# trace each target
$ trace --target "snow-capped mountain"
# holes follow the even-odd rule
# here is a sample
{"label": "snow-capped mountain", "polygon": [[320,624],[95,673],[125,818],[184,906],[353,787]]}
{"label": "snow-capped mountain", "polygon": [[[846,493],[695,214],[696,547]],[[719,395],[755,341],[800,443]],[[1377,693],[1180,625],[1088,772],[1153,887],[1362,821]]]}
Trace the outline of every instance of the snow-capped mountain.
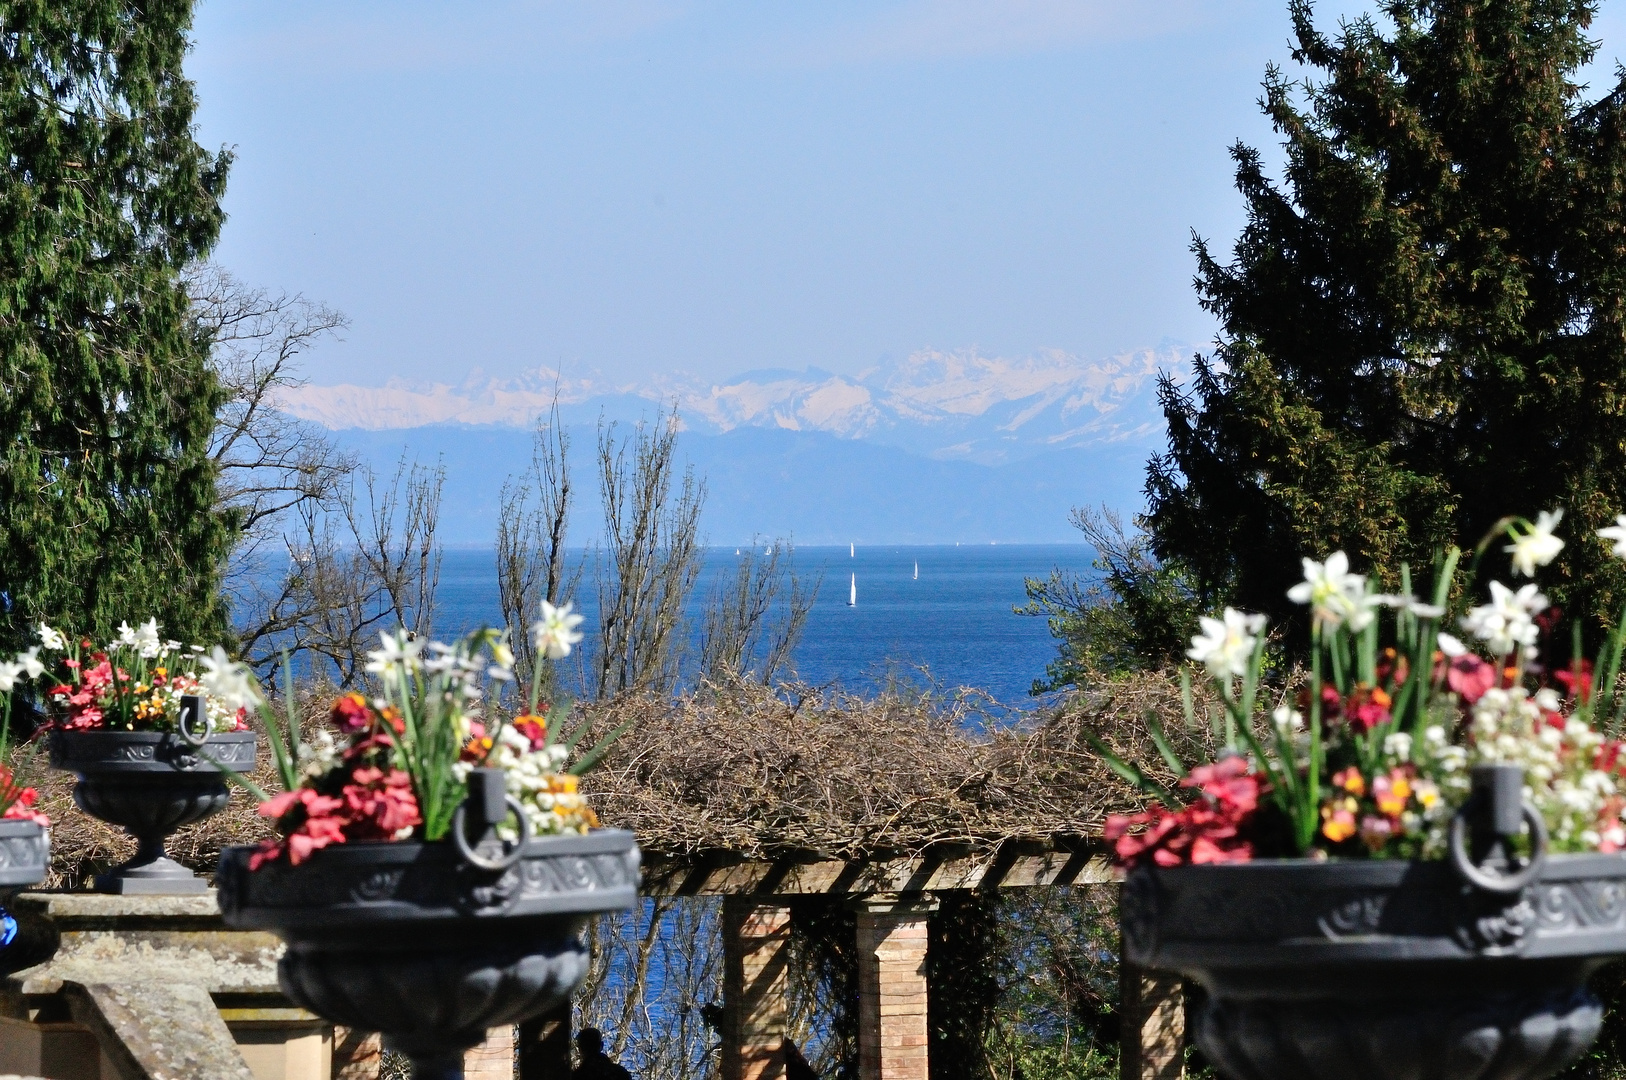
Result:
{"label": "snow-capped mountain", "polygon": [[459,385],[392,382],[382,387],[308,385],[288,392],[280,404],[292,414],[333,429],[388,430],[442,424],[529,426],[558,397],[566,423],[589,423],[598,418],[634,419],[658,403],[677,404],[684,427],[697,434],[720,434],[751,427],[822,433],[882,444],[939,459],[965,459],[989,465],[1059,450],[1144,442],[1163,428],[1153,392],[1158,370],[1183,371],[1184,350],[1167,345],[1090,362],[1056,350],[1016,359],[984,356],[974,348],[947,353],[927,349],[849,376],[818,370],[748,372],[718,384],[679,375],[637,384],[614,385],[596,376],[568,379],[544,368],[517,380],[494,380],[476,373]]}

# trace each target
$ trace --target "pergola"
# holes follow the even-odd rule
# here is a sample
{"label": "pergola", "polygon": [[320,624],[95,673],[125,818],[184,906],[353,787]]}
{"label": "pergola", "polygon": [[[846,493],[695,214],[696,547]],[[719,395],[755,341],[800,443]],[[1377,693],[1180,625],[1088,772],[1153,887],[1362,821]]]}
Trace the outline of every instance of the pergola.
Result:
{"label": "pergola", "polygon": [[[946,891],[1111,884],[1115,875],[1098,839],[1005,844],[991,851],[896,858],[746,860],[724,854],[690,858],[651,858],[645,870],[645,893],[659,896],[722,897],[723,964],[722,1080],[784,1080],[787,1015],[787,969],[792,897],[814,895],[836,898],[850,905],[856,915],[860,1080],[928,1080],[928,988],[925,971],[927,921]],[[1185,1021],[1179,979],[1121,967],[1122,1076],[1127,1080],[1171,1080],[1181,1075]],[[570,1013],[567,1009],[521,1027],[519,1053],[523,1080],[559,1080],[569,1074]],[[495,1032],[487,1045],[471,1053],[469,1076],[490,1061],[490,1077],[504,1077],[513,1053],[512,1032]]]}

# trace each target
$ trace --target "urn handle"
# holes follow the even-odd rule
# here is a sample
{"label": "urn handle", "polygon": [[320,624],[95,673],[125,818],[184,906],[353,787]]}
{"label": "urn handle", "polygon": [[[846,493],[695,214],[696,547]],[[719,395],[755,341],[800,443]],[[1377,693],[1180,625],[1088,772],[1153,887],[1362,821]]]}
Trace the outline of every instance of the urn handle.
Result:
{"label": "urn handle", "polygon": [[201,748],[209,741],[210,733],[204,698],[200,695],[186,695],[181,698],[176,726],[177,733],[183,741],[193,748]]}
{"label": "urn handle", "polygon": [[[1453,817],[1449,832],[1449,856],[1454,869],[1465,882],[1484,891],[1501,894],[1517,894],[1533,881],[1543,869],[1548,850],[1548,834],[1537,808],[1523,798],[1523,769],[1511,764],[1476,765],[1472,771],[1470,798]],[[1531,853],[1521,858],[1512,854],[1510,842],[1526,824],[1529,829]]]}
{"label": "urn handle", "polygon": [[[463,860],[478,869],[494,872],[506,871],[520,861],[531,834],[530,822],[521,803],[506,792],[504,770],[490,768],[472,769],[468,779],[469,796],[456,808],[451,825],[453,843]],[[481,854],[476,847],[491,834],[494,826],[505,820],[511,813],[519,820],[519,836],[515,842],[503,842],[504,853],[495,859]],[[471,825],[477,829],[475,843],[470,844],[468,832]]]}

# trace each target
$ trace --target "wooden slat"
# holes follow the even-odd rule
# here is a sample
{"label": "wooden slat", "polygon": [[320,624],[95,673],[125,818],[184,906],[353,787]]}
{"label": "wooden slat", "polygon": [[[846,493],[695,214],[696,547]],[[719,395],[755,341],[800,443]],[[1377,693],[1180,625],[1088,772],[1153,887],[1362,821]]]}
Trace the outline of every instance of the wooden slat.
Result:
{"label": "wooden slat", "polygon": [[646,860],[643,891],[652,895],[758,895],[854,894],[1101,884],[1115,880],[1111,862],[1096,849],[1083,847],[1074,850],[1008,851],[965,856],[919,857],[902,859],[737,861],[715,858],[687,860],[651,856]]}

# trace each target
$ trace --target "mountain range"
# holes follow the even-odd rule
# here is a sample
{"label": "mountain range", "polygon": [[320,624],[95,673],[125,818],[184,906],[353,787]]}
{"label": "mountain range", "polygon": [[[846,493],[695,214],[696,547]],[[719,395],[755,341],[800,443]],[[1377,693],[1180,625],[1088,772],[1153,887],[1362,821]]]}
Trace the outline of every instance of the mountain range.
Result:
{"label": "mountain range", "polygon": [[[1161,446],[1163,425],[1154,390],[1157,374],[1184,371],[1183,350],[1168,345],[1089,362],[1055,350],[1017,359],[927,350],[847,376],[817,369],[749,371],[721,383],[674,375],[625,385],[595,375],[568,379],[546,368],[509,381],[474,374],[459,384],[391,382],[381,387],[305,385],[287,390],[278,404],[288,413],[332,430],[335,440],[381,470],[405,456],[442,461],[448,472],[441,533],[449,543],[490,543],[501,484],[529,461],[530,431],[557,398],[563,424],[573,432],[577,470],[587,467],[599,425],[645,421],[661,407],[676,407],[683,430],[679,449],[709,485],[704,526],[713,543],[736,544],[755,536],[793,535],[799,543],[1065,542],[1078,539],[1066,520],[1072,506],[1104,503],[1131,511],[1140,505],[1145,458]],[[583,541],[591,539],[592,515],[579,511]]]}

